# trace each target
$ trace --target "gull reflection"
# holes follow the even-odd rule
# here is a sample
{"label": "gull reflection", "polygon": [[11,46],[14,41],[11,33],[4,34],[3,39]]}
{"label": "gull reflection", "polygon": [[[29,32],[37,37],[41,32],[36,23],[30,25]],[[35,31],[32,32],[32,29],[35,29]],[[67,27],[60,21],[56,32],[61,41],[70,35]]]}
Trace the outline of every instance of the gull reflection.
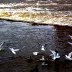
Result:
{"label": "gull reflection", "polygon": [[60,58],[60,56],[58,52],[58,51],[49,50],[53,53],[50,55],[54,61],[55,59]]}
{"label": "gull reflection", "polygon": [[45,51],[45,47],[47,44],[48,43],[44,44],[39,43],[37,44],[41,45],[41,51]]}
{"label": "gull reflection", "polygon": [[72,60],[72,52],[71,52],[67,55],[65,55],[66,59],[71,60]]}
{"label": "gull reflection", "polygon": [[70,35],[69,36],[72,40],[72,36]]}
{"label": "gull reflection", "polygon": [[42,62],[42,66],[46,66],[49,65],[44,62]]}
{"label": "gull reflection", "polygon": [[17,53],[15,52],[20,50],[20,49],[9,48],[12,53],[15,54]]}
{"label": "gull reflection", "polygon": [[39,60],[43,63],[40,64],[43,66],[47,66],[48,65],[47,61],[43,55],[42,58]]}
{"label": "gull reflection", "polygon": [[43,55],[41,59],[39,60],[44,61],[45,61],[45,59]]}

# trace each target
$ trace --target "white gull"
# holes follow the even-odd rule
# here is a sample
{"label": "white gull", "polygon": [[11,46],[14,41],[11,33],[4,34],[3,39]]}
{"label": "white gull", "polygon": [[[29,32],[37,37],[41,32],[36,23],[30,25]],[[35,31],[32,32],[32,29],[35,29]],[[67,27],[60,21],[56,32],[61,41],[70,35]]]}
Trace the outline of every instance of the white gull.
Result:
{"label": "white gull", "polygon": [[39,52],[33,52],[33,55],[38,55]]}
{"label": "white gull", "polygon": [[4,43],[3,41],[0,46],[0,52],[2,50],[2,46]]}
{"label": "white gull", "polygon": [[16,54],[16,51],[19,51],[20,49],[9,48],[13,54]]}
{"label": "white gull", "polygon": [[70,35],[69,36],[72,40],[72,36]]}
{"label": "white gull", "polygon": [[69,41],[68,44],[72,45],[71,41],[70,43]]}
{"label": "white gull", "polygon": [[44,45],[42,45],[41,50],[44,51],[45,51]]}
{"label": "white gull", "polygon": [[71,52],[67,55],[65,55],[66,59],[71,60],[72,60],[72,52]]}
{"label": "white gull", "polygon": [[56,51],[50,50],[52,53],[50,56],[51,56],[53,60],[58,59],[56,58],[60,58],[60,57],[59,53],[54,52]]}

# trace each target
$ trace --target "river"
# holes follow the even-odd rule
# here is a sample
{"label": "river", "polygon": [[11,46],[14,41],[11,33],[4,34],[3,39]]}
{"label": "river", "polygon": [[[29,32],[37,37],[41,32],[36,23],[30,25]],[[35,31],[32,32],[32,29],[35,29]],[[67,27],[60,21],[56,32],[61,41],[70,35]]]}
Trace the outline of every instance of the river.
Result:
{"label": "river", "polygon": [[[72,72],[72,62],[67,60],[66,61],[65,55],[68,55],[72,50],[72,45],[70,44],[72,41],[70,37],[71,35],[72,37],[72,27],[65,26],[61,26],[45,25],[36,25],[34,26],[29,23],[23,22],[13,22],[2,20],[0,20],[0,44],[4,43],[3,44],[1,47],[2,49],[0,52],[0,72]],[[61,57],[60,57],[59,61],[55,63],[55,62],[51,60],[51,61],[48,62],[48,66],[41,66],[41,63],[43,63],[39,61],[42,56],[44,55],[46,60],[47,58],[48,60],[49,55],[51,54],[50,50],[57,50],[59,53]],[[17,51],[16,50],[16,54],[13,54],[10,49],[10,48],[19,49],[21,50]],[[45,50],[46,51],[42,51],[41,48],[42,45],[45,45],[46,43]],[[33,52],[39,52],[39,55],[35,56],[34,57]],[[30,57],[32,60],[29,61]]]}

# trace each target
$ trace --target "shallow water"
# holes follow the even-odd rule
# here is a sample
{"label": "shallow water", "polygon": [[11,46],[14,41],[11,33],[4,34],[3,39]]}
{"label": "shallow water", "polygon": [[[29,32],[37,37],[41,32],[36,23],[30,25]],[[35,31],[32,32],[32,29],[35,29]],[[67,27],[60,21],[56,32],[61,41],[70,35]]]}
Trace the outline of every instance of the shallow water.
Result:
{"label": "shallow water", "polygon": [[[71,37],[70,39],[69,35],[72,35],[72,27],[60,26],[52,26],[46,25],[48,26],[39,25],[33,26],[29,23],[17,22],[1,21],[0,22],[0,45],[3,41],[4,42],[2,46],[3,51],[0,51],[0,72],[72,72],[72,62],[65,59],[65,55],[72,51],[72,46],[67,42],[72,42]],[[43,66],[41,65],[42,63],[43,62],[39,61],[44,54],[45,58],[45,59],[49,59],[49,55],[52,53],[49,51],[49,49],[54,50],[58,50],[59,53],[61,57],[59,60],[55,61],[50,60],[50,61],[46,62],[49,64],[47,66]],[[20,50],[16,52],[16,55],[15,55],[11,52],[9,48],[20,49]],[[45,44],[48,44],[45,47],[45,51],[41,51],[41,46]],[[36,56],[33,55],[33,52],[37,52],[36,51],[40,53]],[[31,55],[32,60],[29,60],[30,58]]]}

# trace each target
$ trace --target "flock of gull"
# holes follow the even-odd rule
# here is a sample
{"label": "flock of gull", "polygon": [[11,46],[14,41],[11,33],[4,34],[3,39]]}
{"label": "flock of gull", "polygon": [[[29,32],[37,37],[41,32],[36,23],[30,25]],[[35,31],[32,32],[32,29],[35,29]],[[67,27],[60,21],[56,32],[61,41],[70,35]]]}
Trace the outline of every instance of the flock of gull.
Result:
{"label": "flock of gull", "polygon": [[[59,51],[54,51],[50,49],[50,52],[53,53],[49,55],[51,56],[53,60],[57,60],[55,59],[60,58],[60,56],[58,52]],[[72,60],[72,52],[71,52],[67,55],[65,55],[65,58],[68,60]],[[41,50],[44,51],[45,51],[44,45],[42,45]],[[33,55],[38,55],[39,52],[33,52]],[[39,60],[44,60],[44,56],[41,57],[43,58]],[[72,44],[71,42],[68,42],[71,46]],[[72,40],[72,36],[70,35],[69,36]]]}
{"label": "flock of gull", "polygon": [[[50,49],[48,50],[52,53],[49,55],[51,57],[54,62],[55,60],[60,58],[60,56],[59,52],[55,50],[55,51]],[[15,53],[21,49],[9,48],[9,50],[15,55],[18,53]],[[68,60],[72,60],[72,52],[71,52],[67,55],[65,55],[65,58]],[[43,52],[47,51],[45,49],[45,45],[42,45],[41,47],[41,51]],[[4,48],[2,48],[2,47],[4,43],[3,41],[0,46],[0,51],[4,50]],[[40,53],[38,52],[33,52],[32,54],[35,56],[36,56]],[[43,54],[42,57],[40,60],[41,61],[45,61],[45,58]],[[71,42],[68,42],[71,46],[72,44]],[[72,36],[70,35],[69,36],[72,40]],[[44,62],[41,64],[44,65]]]}

